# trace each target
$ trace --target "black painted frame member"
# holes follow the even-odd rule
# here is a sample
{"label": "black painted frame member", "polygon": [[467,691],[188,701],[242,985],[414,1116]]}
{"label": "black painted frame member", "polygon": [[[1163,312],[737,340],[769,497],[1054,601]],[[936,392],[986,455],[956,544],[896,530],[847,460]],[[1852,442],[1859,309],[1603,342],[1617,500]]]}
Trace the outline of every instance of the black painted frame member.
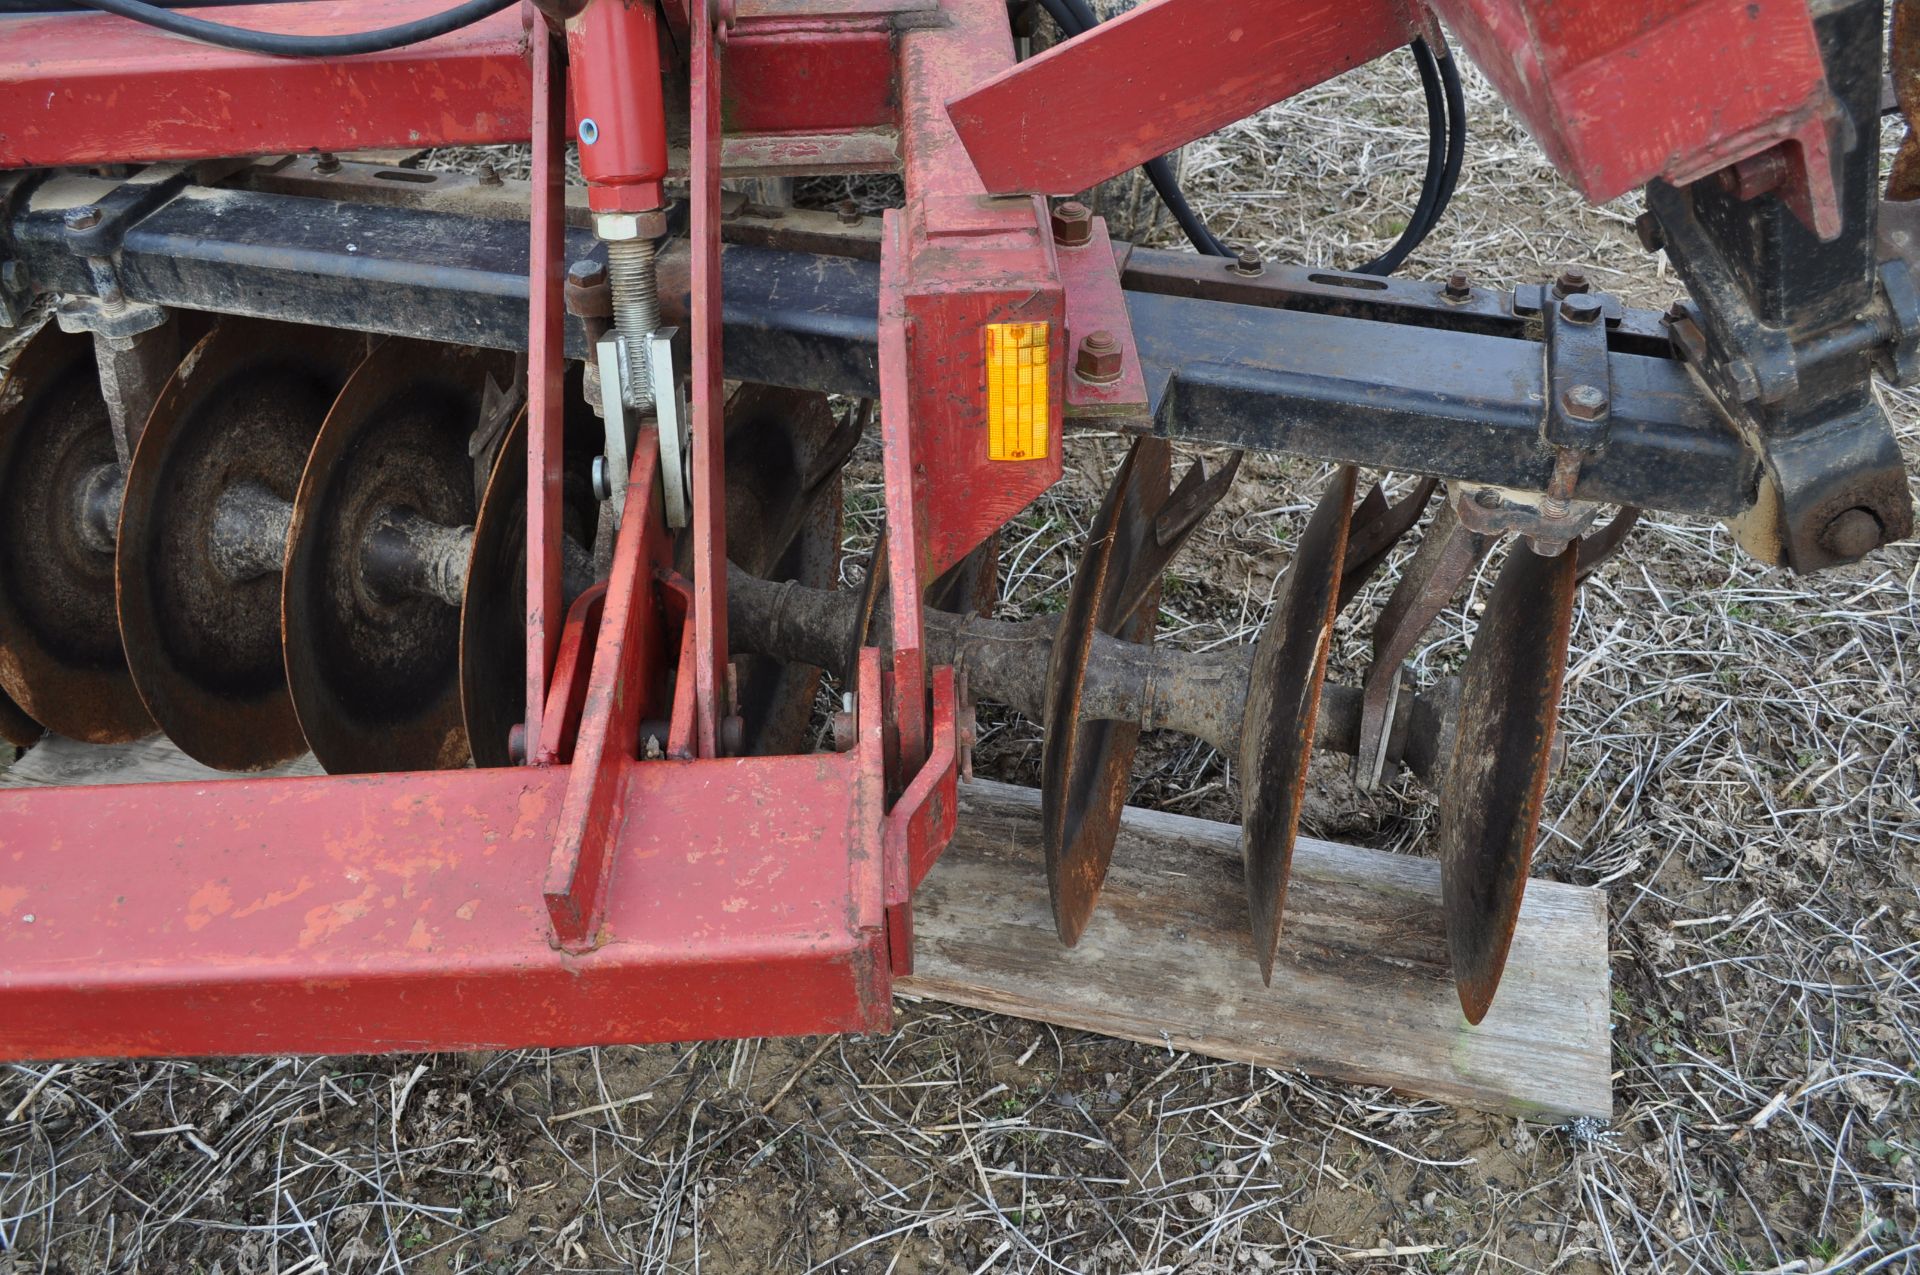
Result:
{"label": "black painted frame member", "polygon": [[[1446,297],[1440,285],[1277,268],[1258,280],[1206,281],[1185,254],[1130,250],[1122,279],[1154,409],[1138,426],[1185,441],[1276,451],[1535,491],[1544,489],[1554,458],[1542,435],[1547,389],[1538,289],[1476,290],[1466,305]],[[511,349],[525,348],[528,234],[524,219],[187,183],[158,204],[136,203],[110,230],[112,273],[126,300]],[[1685,514],[1733,518],[1754,503],[1760,462],[1665,342],[1661,317],[1605,299],[1612,401],[1608,444],[1581,469],[1577,497]],[[877,269],[870,241],[850,236],[841,254],[772,245],[793,241],[821,247],[820,234],[782,238],[775,216],[742,223],[755,242],[730,242],[723,253],[725,354],[729,377],[866,397],[877,395]],[[95,296],[103,238],[95,225],[82,253],[65,212],[78,204],[110,205],[115,182],[60,174],[0,194],[10,213],[0,244],[17,288]],[[687,273],[684,245],[673,243],[662,257],[663,304],[669,322],[685,322]],[[571,229],[567,244],[571,261],[602,252],[587,229]],[[568,355],[585,355],[584,328],[569,317]]]}

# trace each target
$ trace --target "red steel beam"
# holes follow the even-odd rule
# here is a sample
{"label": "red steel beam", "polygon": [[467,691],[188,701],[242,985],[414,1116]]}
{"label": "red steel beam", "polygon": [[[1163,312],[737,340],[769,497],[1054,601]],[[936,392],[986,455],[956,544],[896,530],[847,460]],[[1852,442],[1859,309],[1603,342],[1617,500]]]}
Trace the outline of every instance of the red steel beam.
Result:
{"label": "red steel beam", "polygon": [[719,16],[709,0],[690,0],[690,174],[691,308],[692,520],[694,603],[689,621],[694,628],[696,659],[695,684],[696,745],[701,758],[722,754],[722,720],[734,711],[729,683],[730,655],[727,634],[723,367],[721,334],[722,276],[720,259],[722,47],[715,27]]}
{"label": "red steel beam", "polygon": [[1664,0],[1631,4],[1615,0],[1431,0],[1458,40],[1522,119],[1549,159],[1595,203],[1617,197],[1657,177],[1682,185],[1783,143],[1795,168],[1789,204],[1825,238],[1840,232],[1840,214],[1831,165],[1831,131],[1841,111],[1829,92],[1807,0]]}
{"label": "red steel beam", "polygon": [[1152,0],[956,95],[948,111],[988,190],[994,193],[1077,193],[1409,42],[1414,25],[1405,0],[1294,0],[1279,4],[1232,0]]}
{"label": "red steel beam", "polygon": [[[853,752],[783,758],[627,763],[620,777],[638,817],[618,829],[600,945],[580,954],[555,948],[537,892],[567,783],[565,771],[518,768],[343,777],[17,790],[0,793],[0,1046],[6,1059],[508,1048],[887,1029],[891,984],[884,940],[877,707]],[[863,677],[877,706],[878,666],[869,659]]]}
{"label": "red steel beam", "polygon": [[532,184],[530,221],[528,410],[525,669],[523,746],[535,764],[548,765],[555,759],[541,747],[548,675],[554,664],[563,617],[561,575],[564,385],[565,172],[566,76],[563,56],[544,21],[534,24],[532,56]]}
{"label": "red steel beam", "polygon": [[[0,168],[94,164],[264,154],[309,149],[340,151],[524,140],[530,136],[532,99],[526,9],[515,7],[456,32],[407,48],[344,59],[272,58],[189,41],[106,13],[58,14],[0,19]],[[219,22],[304,36],[383,28],[444,9],[445,0],[354,0],[350,2],[224,7]]]}

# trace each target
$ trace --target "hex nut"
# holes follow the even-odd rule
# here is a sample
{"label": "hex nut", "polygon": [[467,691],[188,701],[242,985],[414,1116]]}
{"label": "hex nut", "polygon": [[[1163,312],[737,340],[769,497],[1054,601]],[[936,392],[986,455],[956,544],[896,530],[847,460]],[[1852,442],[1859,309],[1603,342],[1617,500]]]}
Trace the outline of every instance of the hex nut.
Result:
{"label": "hex nut", "polygon": [[1064,201],[1053,208],[1051,215],[1051,226],[1056,243],[1070,247],[1086,245],[1092,238],[1092,215],[1087,206],[1077,201]]}
{"label": "hex nut", "polygon": [[1080,344],[1076,358],[1075,371],[1080,380],[1093,384],[1106,384],[1119,380],[1123,366],[1123,356],[1117,341],[1109,330],[1096,330],[1088,335]]}
{"label": "hex nut", "polygon": [[67,229],[76,231],[89,229],[97,225],[101,219],[101,212],[97,206],[87,205],[67,209],[63,215],[63,223]]}
{"label": "hex nut", "polygon": [[1569,417],[1583,421],[1596,421],[1607,413],[1609,406],[1608,394],[1596,387],[1586,384],[1577,384],[1567,389],[1562,396],[1562,405]]}
{"label": "hex nut", "polygon": [[1591,324],[1601,316],[1603,309],[1602,304],[1598,298],[1588,293],[1579,292],[1567,295],[1561,302],[1559,314],[1568,321],[1579,324]]}
{"label": "hex nut", "polygon": [[1464,270],[1454,270],[1449,274],[1443,292],[1444,298],[1454,301],[1462,301],[1471,297],[1473,290],[1469,275]]}
{"label": "hex nut", "polygon": [[643,237],[638,214],[620,212],[595,213],[594,227],[597,237],[606,242],[617,242],[638,239]]}

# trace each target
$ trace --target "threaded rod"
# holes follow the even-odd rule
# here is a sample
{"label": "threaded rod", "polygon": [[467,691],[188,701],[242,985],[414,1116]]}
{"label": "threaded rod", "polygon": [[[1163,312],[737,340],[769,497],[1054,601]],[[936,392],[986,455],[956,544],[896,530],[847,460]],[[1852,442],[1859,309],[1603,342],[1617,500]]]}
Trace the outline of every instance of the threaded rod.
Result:
{"label": "threaded rod", "polygon": [[609,279],[615,321],[627,354],[630,382],[626,401],[635,411],[644,412],[652,407],[651,383],[648,372],[647,339],[660,325],[660,318],[653,242],[644,238],[611,241],[607,244]]}

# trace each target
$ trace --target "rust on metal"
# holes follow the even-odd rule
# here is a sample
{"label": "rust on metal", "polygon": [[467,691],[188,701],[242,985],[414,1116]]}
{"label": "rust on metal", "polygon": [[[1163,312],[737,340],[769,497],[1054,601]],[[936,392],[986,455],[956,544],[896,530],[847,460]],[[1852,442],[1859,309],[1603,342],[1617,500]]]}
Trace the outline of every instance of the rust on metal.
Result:
{"label": "rust on metal", "polygon": [[1442,866],[1443,908],[1457,991],[1467,1021],[1478,1024],[1489,1010],[1503,970],[1527,881],[1551,760],[1556,716],[1563,683],[1578,574],[1579,548],[1571,545],[1551,558],[1514,546],[1489,597],[1464,670],[1454,745],[1440,793],[1438,851]]}
{"label": "rust on metal", "polygon": [[1042,764],[1042,831],[1054,917],[1061,940],[1070,947],[1077,942],[1091,916],[1110,861],[1140,729],[1136,723],[1085,718],[1081,710],[1089,658],[1097,632],[1138,644],[1149,642],[1158,614],[1152,602],[1122,611],[1153,537],[1153,518],[1167,499],[1172,444],[1161,438],[1135,439],[1092,525],[1051,653],[1047,677]]}
{"label": "rust on metal", "polygon": [[1456,593],[1488,549],[1492,541],[1461,524],[1451,501],[1445,501],[1376,621],[1373,639],[1373,660],[1365,679],[1355,769],[1356,784],[1370,790],[1383,776],[1389,731],[1400,684],[1400,668],[1420,637]]}
{"label": "rust on metal", "polygon": [[1916,134],[1916,118],[1920,116],[1920,5],[1911,0],[1896,0],[1893,9],[1889,55],[1889,71],[1900,115],[1907,129],[1888,172],[1886,195],[1887,200],[1902,202],[1920,199],[1920,134]]}
{"label": "rust on metal", "polygon": [[367,542],[395,511],[447,529],[472,527],[477,509],[468,439],[481,413],[483,387],[501,357],[490,352],[393,338],[374,351],[348,381],[321,429],[294,502],[283,592],[283,625],[287,678],[302,728],[317,759],[330,773],[413,770],[464,765],[470,758],[459,693],[459,611],[438,597],[382,589],[367,569]]}
{"label": "rust on metal", "polygon": [[135,683],[158,725],[183,752],[214,769],[237,771],[263,770],[307,751],[287,687],[282,653],[280,593],[287,521],[312,442],[343,384],[366,351],[366,338],[356,333],[229,317],[192,350],[162,391],[140,439],[124,490],[117,555],[119,625]]}
{"label": "rust on metal", "polygon": [[[513,765],[510,741],[514,726],[525,721],[525,665],[527,646],[523,606],[527,561],[526,452],[530,411],[520,412],[499,450],[478,510],[461,593],[458,661],[461,716],[475,766]],[[583,400],[577,364],[566,379],[560,507],[562,520],[560,597],[567,611],[593,582],[593,548],[600,505],[591,492],[590,462],[604,442],[599,422]]]}
{"label": "rust on metal", "polygon": [[1250,677],[1240,751],[1242,795],[1242,852],[1255,949],[1264,981],[1271,982],[1315,724],[1338,605],[1339,586],[1357,485],[1357,469],[1348,464],[1337,469],[1300,538],[1282,590],[1258,647]]}
{"label": "rust on metal", "polygon": [[121,743],[149,735],[156,729],[129,672],[116,617],[113,537],[124,475],[97,375],[91,339],[47,324],[20,350],[0,387],[0,687],[32,718],[57,733],[90,743]]}

